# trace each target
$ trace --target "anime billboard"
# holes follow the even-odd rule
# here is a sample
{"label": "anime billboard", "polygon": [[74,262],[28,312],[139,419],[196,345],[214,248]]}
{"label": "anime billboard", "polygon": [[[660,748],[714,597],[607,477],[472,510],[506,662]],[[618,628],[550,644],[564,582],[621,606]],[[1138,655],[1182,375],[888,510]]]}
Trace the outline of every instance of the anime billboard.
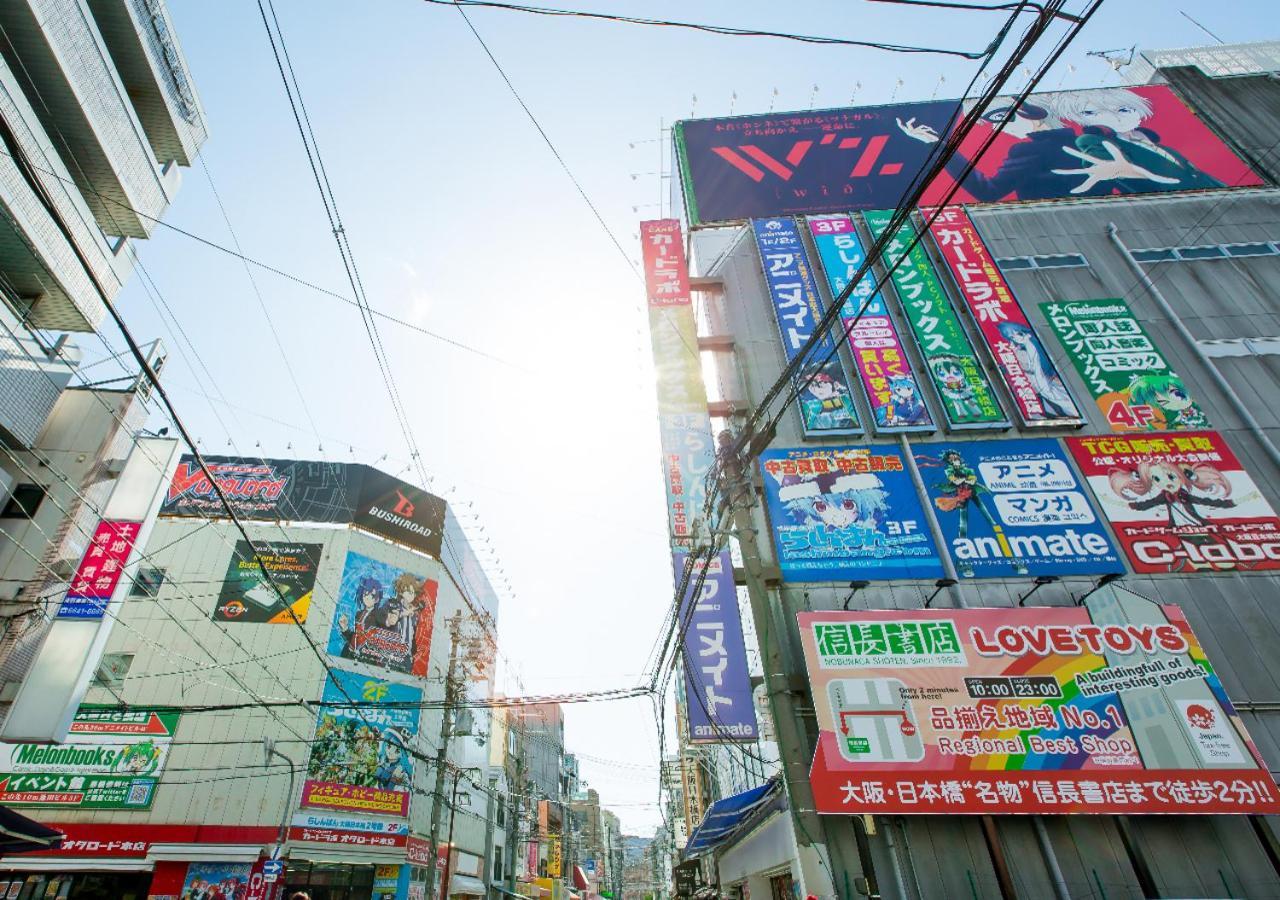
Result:
{"label": "anime billboard", "polygon": [[1096,590],[1082,606],[1023,609],[894,610],[803,612],[797,617],[820,731],[810,776],[817,812],[828,814],[1272,813],[1280,810],[1280,791],[1179,607],[1152,602],[1115,584]]}
{"label": "anime billboard", "polygon": [[[344,464],[312,461],[206,456],[204,461],[238,517],[259,520],[349,522],[351,514],[349,497],[353,492],[357,467]],[[184,455],[180,460],[159,512],[162,516],[199,516],[224,517],[227,511],[193,456]]]}
{"label": "anime billboard", "polygon": [[[705,572],[691,571],[689,584],[680,608],[680,623],[686,623],[682,659],[685,676],[688,738],[693,742],[755,742],[759,736],[754,707],[753,693],[730,552],[725,549],[705,565]],[[673,563],[677,584],[682,579],[688,559],[687,553],[675,553]],[[691,603],[699,576],[703,581],[696,600]]]}
{"label": "anime billboard", "polygon": [[917,445],[916,460],[958,573],[963,577],[1095,575],[1124,572],[1121,561],[1057,440],[1046,438],[981,441],[950,445]]}
{"label": "anime billboard", "polygon": [[[414,761],[408,751],[417,734],[422,693],[419,689],[344,670],[332,670],[322,693],[323,703],[307,767],[301,806],[405,817],[409,810]],[[352,702],[368,705],[349,706]]]}
{"label": "anime billboard", "polygon": [[1028,426],[1078,424],[1082,422],[1079,411],[1052,359],[1028,319],[967,213],[963,209],[951,207],[939,211],[928,228],[1012,396],[1023,422]]}
{"label": "anime billboard", "polygon": [[1122,299],[1053,301],[1040,304],[1040,309],[1069,355],[1112,430],[1118,432],[1204,429],[1209,426],[1208,420],[1181,380]]}
{"label": "anime billboard", "polygon": [[345,563],[327,650],[331,655],[418,676],[425,676],[428,668],[438,585],[437,580],[349,551]]}
{"label": "anime billboard", "polygon": [[[258,542],[256,548],[247,541],[236,541],[212,615],[213,621],[280,624],[306,621],[312,596],[323,544],[283,542]],[[270,574],[274,588],[262,572],[263,564]]]}
{"label": "anime billboard", "polygon": [[[924,195],[921,205],[1063,199],[1260,185],[1263,181],[1216,136],[1166,85],[1149,85],[1034,94],[1020,104],[1013,98],[996,98]],[[950,100],[676,122],[673,133],[687,215],[692,227],[769,216],[897,208],[939,141],[953,130],[968,107]],[[945,196],[999,123],[1004,127],[950,201]]]}
{"label": "anime billboard", "polygon": [[879,446],[874,448],[832,447],[765,450],[760,457],[776,553],[784,579],[793,582],[847,581],[851,579],[933,579],[942,575],[942,567],[912,482],[899,451]]}
{"label": "anime billboard", "polygon": [[[841,307],[842,332],[847,334],[848,342],[879,432],[935,431],[932,417],[881,292],[875,290],[876,275],[868,269]],[[866,260],[866,251],[851,219],[844,215],[808,217],[807,222],[833,298],[840,295]]]}
{"label": "anime billboard", "polygon": [[[787,360],[791,361],[812,336],[817,322],[824,314],[824,308],[799,231],[794,220],[786,218],[752,221],[763,270]],[[830,333],[826,333],[819,341],[795,379],[797,384],[807,383],[798,400],[804,434],[808,437],[861,433],[861,428],[849,387],[849,380]]]}
{"label": "anime billboard", "polygon": [[[952,429],[1003,427],[1009,424],[990,382],[922,244],[916,242],[902,263],[892,270],[890,278],[916,343],[942,404],[943,412]],[[883,258],[886,268],[899,260],[917,234],[908,219],[887,244]],[[874,239],[880,239],[894,216],[891,210],[866,211],[863,216]]]}
{"label": "anime billboard", "polygon": [[1280,569],[1280,519],[1219,432],[1203,431],[1167,435],[1067,438],[1069,447],[1100,503],[1135,571],[1142,573],[1181,573],[1266,570]]}

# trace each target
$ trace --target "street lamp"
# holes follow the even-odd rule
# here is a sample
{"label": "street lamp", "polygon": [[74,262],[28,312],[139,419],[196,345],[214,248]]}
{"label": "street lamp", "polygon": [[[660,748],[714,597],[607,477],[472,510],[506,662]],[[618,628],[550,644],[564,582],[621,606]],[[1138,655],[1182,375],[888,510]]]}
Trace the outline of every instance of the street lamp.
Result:
{"label": "street lamp", "polygon": [[295,777],[295,765],[293,761],[277,749],[274,738],[264,736],[263,740],[264,758],[264,767],[270,766],[272,757],[277,757],[284,761],[289,767],[289,786],[283,806],[283,811],[277,845],[272,857],[274,859],[283,857],[287,833],[288,820],[294,791]]}

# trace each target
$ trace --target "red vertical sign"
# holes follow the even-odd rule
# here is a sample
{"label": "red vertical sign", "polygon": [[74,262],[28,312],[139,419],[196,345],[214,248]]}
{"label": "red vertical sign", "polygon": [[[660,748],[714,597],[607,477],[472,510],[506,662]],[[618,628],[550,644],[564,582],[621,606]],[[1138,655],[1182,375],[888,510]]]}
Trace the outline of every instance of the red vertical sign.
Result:
{"label": "red vertical sign", "polygon": [[688,273],[679,221],[674,219],[644,221],[640,223],[647,299],[650,306],[682,305],[691,303]]}

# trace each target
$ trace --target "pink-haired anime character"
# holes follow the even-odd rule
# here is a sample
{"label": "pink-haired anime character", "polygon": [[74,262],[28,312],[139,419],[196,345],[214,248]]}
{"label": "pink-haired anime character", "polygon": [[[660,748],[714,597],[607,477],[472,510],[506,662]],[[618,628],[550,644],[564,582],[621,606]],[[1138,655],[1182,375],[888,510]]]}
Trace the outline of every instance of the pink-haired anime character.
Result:
{"label": "pink-haired anime character", "polygon": [[1184,465],[1165,460],[1140,461],[1134,468],[1115,468],[1108,474],[1111,489],[1134,510],[1148,510],[1163,506],[1167,512],[1169,527],[1203,526],[1209,523],[1200,507],[1225,509],[1236,506],[1236,501],[1231,498],[1232,486],[1227,476],[1214,467],[1206,464]]}

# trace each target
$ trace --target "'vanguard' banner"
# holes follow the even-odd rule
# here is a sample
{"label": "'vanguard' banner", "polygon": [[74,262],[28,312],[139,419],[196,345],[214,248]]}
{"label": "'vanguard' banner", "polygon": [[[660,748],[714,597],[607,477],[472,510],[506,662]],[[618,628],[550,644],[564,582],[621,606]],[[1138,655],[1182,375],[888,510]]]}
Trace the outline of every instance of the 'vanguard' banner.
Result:
{"label": "'vanguard' banner", "polygon": [[1054,301],[1040,304],[1041,311],[1070,355],[1077,370],[1092,394],[1112,430],[1118,432],[1198,429],[1208,427],[1208,420],[1185,386],[1121,298],[1088,300]]}
{"label": "'vanguard' banner", "polygon": [[[688,736],[691,742],[755,741],[759,736],[731,557],[725,549],[707,564],[701,589],[691,611],[690,605],[700,572],[693,570],[680,610],[680,623],[688,623],[683,644],[683,657],[687,702]],[[681,580],[689,555],[678,552],[673,555],[676,581]]]}
{"label": "'vanguard' banner", "polygon": [[[793,219],[777,218],[751,222],[787,360],[791,361],[813,334],[815,324],[825,313],[799,232]],[[794,381],[800,385],[813,374],[798,400],[805,437],[862,433],[849,387],[849,380],[829,331],[817,344]]]}
{"label": "'vanguard' banner", "polygon": [[[847,332],[850,347],[879,432],[933,431],[936,427],[881,293],[875,290],[875,275],[869,270],[849,294],[841,309],[842,331]],[[808,223],[832,296],[839,297],[867,258],[851,218],[844,215],[809,217]]]}
{"label": "'vanguard' banner", "polygon": [[[1033,94],[1021,103],[1010,97],[996,98],[925,193],[921,204],[941,204],[958,178],[965,178],[951,203],[1042,200],[1261,185],[1262,180],[1197,118],[1167,85],[1150,85]],[[691,227],[770,216],[897,208],[935,149],[973,104],[943,100],[864,107],[681,121],[674,126],[673,135],[685,205]],[[964,171],[1001,122],[1004,127],[967,177]]]}
{"label": "'vanguard' banner", "polygon": [[951,207],[939,211],[930,226],[931,233],[1006,383],[1024,423],[1031,426],[1081,424],[1080,414],[1052,359],[1030,323],[968,215],[963,209]]}
{"label": "'vanguard' banner", "polygon": [[1124,572],[1121,561],[1057,440],[1046,438],[973,441],[939,449],[917,444],[916,459],[958,572],[963,577],[1094,575]]}
{"label": "'vanguard' banner", "polygon": [[[904,261],[891,272],[891,280],[942,404],[944,414],[952,429],[1001,427],[1009,425],[999,401],[956,314],[922,243],[917,242]],[[917,235],[908,219],[887,244],[883,260],[886,268],[898,260]],[[893,215],[892,210],[866,211],[863,216],[874,238],[878,239],[887,229]]]}

